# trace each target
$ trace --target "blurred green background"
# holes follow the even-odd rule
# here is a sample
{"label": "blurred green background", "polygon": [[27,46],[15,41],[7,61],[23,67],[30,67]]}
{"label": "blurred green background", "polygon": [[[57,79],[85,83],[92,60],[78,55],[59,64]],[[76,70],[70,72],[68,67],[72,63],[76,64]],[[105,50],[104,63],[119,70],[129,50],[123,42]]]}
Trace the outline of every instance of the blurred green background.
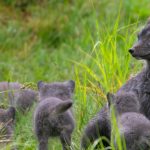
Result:
{"label": "blurred green background", "polygon": [[[37,81],[41,80],[49,82],[62,81],[72,79],[76,81],[76,89],[74,99],[74,109],[76,120],[76,129],[73,135],[73,149],[79,149],[80,139],[83,129],[86,124],[96,113],[106,101],[105,94],[109,91],[114,92],[134,74],[140,70],[142,63],[134,59],[128,54],[128,50],[137,39],[136,35],[145,24],[150,14],[150,0],[90,0],[1,0],[0,3],[0,64],[0,81],[18,81],[22,83],[26,83],[30,82],[36,85]],[[33,111],[23,116],[19,114],[16,123],[16,127],[14,143],[15,145],[19,146],[19,150],[32,150],[36,149],[37,143],[33,130],[32,119]],[[60,149],[60,144],[56,143],[54,139],[50,145],[51,149]]]}

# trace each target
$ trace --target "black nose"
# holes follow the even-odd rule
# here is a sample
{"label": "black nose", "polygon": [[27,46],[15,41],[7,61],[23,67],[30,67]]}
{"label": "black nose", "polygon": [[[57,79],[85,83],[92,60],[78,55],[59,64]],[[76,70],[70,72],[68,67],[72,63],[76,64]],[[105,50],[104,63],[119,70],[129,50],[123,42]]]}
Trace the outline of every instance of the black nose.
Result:
{"label": "black nose", "polygon": [[133,54],[134,53],[134,49],[130,48],[132,49],[129,49],[130,54]]}

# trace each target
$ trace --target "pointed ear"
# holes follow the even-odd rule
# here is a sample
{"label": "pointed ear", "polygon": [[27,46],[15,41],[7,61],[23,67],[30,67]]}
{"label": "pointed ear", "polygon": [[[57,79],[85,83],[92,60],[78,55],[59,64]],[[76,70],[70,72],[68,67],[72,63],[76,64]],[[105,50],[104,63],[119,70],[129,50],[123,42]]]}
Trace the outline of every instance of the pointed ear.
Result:
{"label": "pointed ear", "polygon": [[10,107],[7,109],[7,113],[9,117],[13,120],[15,120],[16,111],[14,107]]}
{"label": "pointed ear", "polygon": [[57,104],[53,111],[51,112],[55,115],[62,113],[66,111],[71,107],[73,103],[70,101],[62,101],[61,103]]}
{"label": "pointed ear", "polygon": [[73,80],[69,80],[68,82],[67,80],[67,84],[71,92],[73,93],[75,88],[75,82]]}
{"label": "pointed ear", "polygon": [[107,94],[107,98],[109,107],[113,104],[114,104],[115,96],[114,94],[108,92]]}
{"label": "pointed ear", "polygon": [[44,85],[43,81],[39,81],[37,84],[38,90],[40,90],[40,88]]}

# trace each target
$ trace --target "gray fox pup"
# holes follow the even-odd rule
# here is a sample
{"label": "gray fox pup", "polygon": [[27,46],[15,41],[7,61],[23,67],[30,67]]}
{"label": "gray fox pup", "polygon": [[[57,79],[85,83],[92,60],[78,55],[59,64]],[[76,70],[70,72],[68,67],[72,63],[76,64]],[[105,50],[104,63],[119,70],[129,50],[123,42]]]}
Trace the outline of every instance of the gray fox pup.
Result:
{"label": "gray fox pup", "polygon": [[73,131],[75,126],[74,119],[71,109],[72,103],[72,96],[74,91],[75,85],[74,81],[70,80],[70,81],[63,82],[47,83],[43,83],[42,81],[38,82],[39,95],[40,101],[36,108],[34,115],[34,123],[35,131],[39,144],[38,150],[48,150],[48,141],[49,137],[59,137],[63,148],[63,150],[66,150],[70,148],[71,144],[71,135]]}

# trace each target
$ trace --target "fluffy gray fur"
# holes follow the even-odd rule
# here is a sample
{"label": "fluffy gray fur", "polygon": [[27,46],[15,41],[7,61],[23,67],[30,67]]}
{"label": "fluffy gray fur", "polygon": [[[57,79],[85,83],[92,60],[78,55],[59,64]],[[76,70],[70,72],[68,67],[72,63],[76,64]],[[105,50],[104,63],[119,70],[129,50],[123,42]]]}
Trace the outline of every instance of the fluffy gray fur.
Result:
{"label": "fluffy gray fur", "polygon": [[71,144],[71,135],[73,131],[75,125],[73,116],[70,106],[71,108],[72,102],[72,96],[74,91],[75,85],[74,81],[70,80],[70,81],[63,82],[47,83],[43,83],[41,80],[38,84],[39,94],[40,98],[40,102],[37,107],[34,114],[34,121],[35,131],[39,144],[38,150],[47,150],[48,148],[48,141],[49,137],[54,137],[58,136],[59,137],[62,144],[63,150],[69,149],[69,148]]}
{"label": "fluffy gray fur", "polygon": [[[150,118],[150,24],[149,21],[139,34],[138,36],[138,40],[137,42],[129,51],[132,55],[134,57],[137,59],[141,59],[145,60],[147,64],[146,67],[142,68],[144,69],[134,77],[129,80],[119,89],[117,93],[128,92],[132,91],[138,98],[140,102],[140,112],[144,114],[149,120]],[[102,136],[104,136],[109,139],[110,139],[110,135],[111,131],[110,122],[109,120],[107,106],[104,106],[98,113],[94,118],[95,119],[90,120],[85,129],[81,140],[81,146],[84,150],[85,149],[92,143],[97,139]],[[108,144],[104,142],[104,146],[108,146]]]}
{"label": "fluffy gray fur", "polygon": [[[119,130],[120,132],[121,138],[124,138],[126,143],[126,146],[127,150],[146,150],[150,149],[150,122],[144,115],[140,113],[140,104],[138,99],[136,95],[132,93],[128,92],[123,92],[125,93],[120,93],[116,95],[109,93],[107,94],[107,98],[109,102],[109,105],[110,115],[113,110],[115,111],[115,112]],[[112,132],[112,134],[117,134],[113,132]],[[115,136],[116,135],[112,136],[115,137]],[[117,150],[117,145],[116,148]]]}

